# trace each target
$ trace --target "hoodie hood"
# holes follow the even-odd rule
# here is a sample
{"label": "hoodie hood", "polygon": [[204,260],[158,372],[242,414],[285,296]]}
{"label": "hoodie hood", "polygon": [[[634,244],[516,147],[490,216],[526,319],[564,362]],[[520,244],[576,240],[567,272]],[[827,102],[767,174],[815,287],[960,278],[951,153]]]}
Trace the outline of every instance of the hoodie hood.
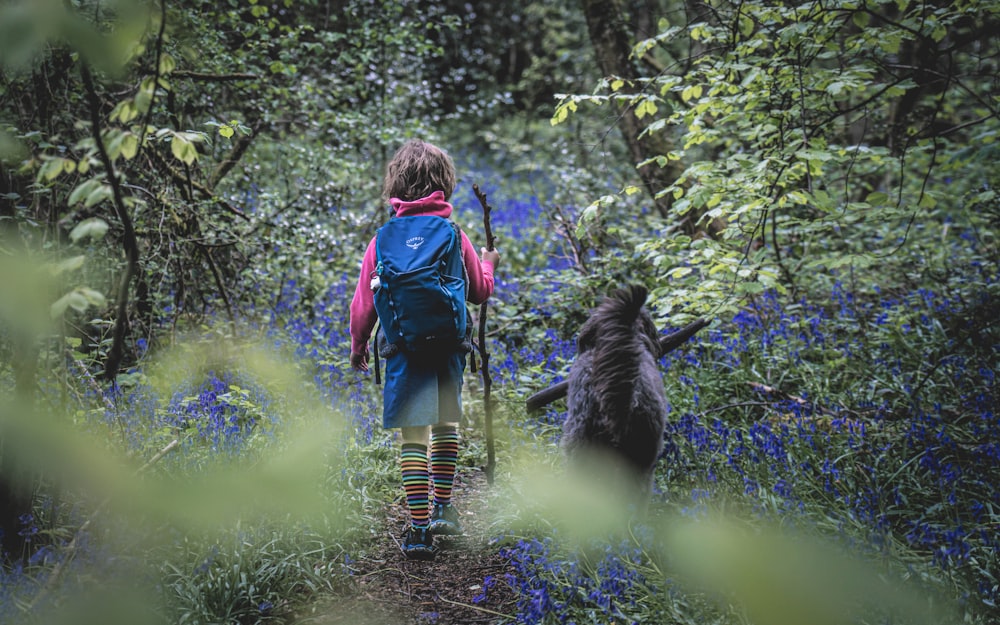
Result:
{"label": "hoodie hood", "polygon": [[445,200],[443,191],[435,191],[431,195],[412,201],[405,201],[398,198],[392,198],[388,201],[394,212],[395,216],[405,216],[424,215],[437,216],[447,218],[451,216],[453,209],[452,205]]}

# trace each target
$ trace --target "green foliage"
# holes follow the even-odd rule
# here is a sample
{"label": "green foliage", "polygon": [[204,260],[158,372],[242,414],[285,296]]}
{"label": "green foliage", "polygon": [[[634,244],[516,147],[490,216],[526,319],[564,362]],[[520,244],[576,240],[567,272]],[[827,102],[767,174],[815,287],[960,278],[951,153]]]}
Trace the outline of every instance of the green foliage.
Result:
{"label": "green foliage", "polygon": [[[82,308],[84,294],[100,319],[74,314],[70,321],[85,334],[83,349],[97,366],[106,364],[119,373],[118,351],[127,367],[140,355],[136,340],[154,341],[162,323],[183,327],[222,310],[231,317],[257,303],[258,296],[326,261],[331,252],[364,244],[328,236],[318,242],[306,239],[324,214],[332,217],[337,234],[364,237],[364,219],[337,210],[369,205],[378,195],[378,177],[369,164],[383,162],[391,145],[426,129],[423,119],[441,103],[427,82],[427,64],[444,51],[430,39],[455,22],[420,13],[412,7],[352,1],[332,13],[321,3],[235,1],[223,4],[201,1],[178,6],[153,2],[13,3],[3,6],[3,24],[20,36],[4,38],[0,50],[5,82],[0,88],[5,168],[5,248],[43,247],[65,236],[80,237],[77,224],[107,223],[106,237],[91,250],[101,280],[58,306],[70,312]],[[351,253],[337,260],[354,262]],[[96,84],[86,80],[95,71]]]}
{"label": "green foliage", "polygon": [[979,43],[996,52],[996,40],[986,34],[997,24],[1000,7],[992,1],[941,5],[919,2],[865,4],[849,1],[790,5],[719,3],[697,19],[678,24],[661,19],[659,35],[636,43],[634,57],[668,69],[625,91],[621,79],[604,79],[594,95],[566,95],[554,112],[553,123],[561,122],[583,102],[633,109],[637,117],[654,118],[646,130],[647,135],[669,134],[679,149],[655,156],[642,165],[660,167],[679,160],[685,169],[677,180],[654,193],[669,200],[673,216],[695,215],[710,237],[694,241],[675,234],[646,242],[640,251],[656,267],[657,299],[672,309],[697,314],[733,312],[746,298],[767,288],[808,289],[819,277],[852,268],[861,272],[877,264],[906,264],[899,252],[914,222],[929,224],[962,210],[961,195],[983,187],[998,129],[996,101],[989,96],[993,77],[980,63]]}
{"label": "green foliage", "polygon": [[[347,371],[346,310],[361,252],[380,222],[379,167],[402,139],[420,134],[449,148],[460,167],[456,217],[476,243],[483,238],[471,182],[489,191],[503,264],[489,312],[502,481],[510,488],[491,527],[506,545],[622,519],[575,511],[560,472],[558,407],[539,418],[522,414],[523,397],[564,375],[574,354],[573,336],[590,307],[611,287],[634,280],[651,286],[660,326],[709,315],[716,323],[665,364],[674,425],[711,424],[680,442],[656,479],[671,512],[699,515],[706,500],[748,515],[754,532],[773,518],[878,551],[888,576],[904,570],[930,590],[967,599],[996,576],[996,553],[974,531],[996,527],[992,508],[973,515],[964,504],[989,501],[995,470],[953,489],[924,459],[965,467],[978,433],[968,387],[993,366],[1000,205],[995,191],[996,99],[991,93],[996,3],[697,3],[684,24],[676,11],[632,51],[634,63],[657,71],[633,84],[607,76],[590,95],[578,95],[591,80],[581,14],[563,0],[472,7],[466,3],[336,2],[199,1],[186,3],[14,2],[1,8],[0,217],[0,383],[41,395],[44,419],[25,421],[3,412],[3,479],[14,459],[32,493],[61,495],[29,501],[51,546],[64,545],[94,510],[116,567],[160,591],[127,603],[162,608],[177,622],[288,620],[302,601],[340,586],[342,557],[369,550],[386,504],[400,494],[393,439],[373,430],[379,391]],[[751,541],[719,553],[733,535],[694,534],[629,535],[621,554],[550,546],[533,579],[566,605],[573,618],[742,623],[780,603],[787,578],[746,575],[776,561]],[[684,173],[654,193],[670,200],[671,215],[656,214],[636,183],[627,152],[606,132],[624,106],[677,148],[652,157],[646,165]],[[482,405],[475,383],[468,385],[465,468],[483,464]],[[235,348],[234,338],[264,332],[298,352],[291,362]],[[733,604],[714,605],[704,592],[674,585],[673,576],[694,575],[701,555],[714,588],[732,592]],[[115,321],[128,318],[124,359],[109,390],[95,377],[113,349]],[[734,453],[733,440],[770,442],[783,435],[785,466]],[[126,596],[97,563],[84,562],[61,596],[71,621],[73,584],[99,580]],[[129,261],[127,220],[133,224],[138,268],[119,313],[121,278]],[[942,550],[957,522],[969,531],[968,552]],[[706,236],[677,235],[677,219],[696,214]],[[125,622],[157,622],[149,613],[111,601]],[[50,572],[54,564],[36,542],[31,574]],[[971,602],[967,620],[986,623],[996,609]],[[792,570],[798,589],[827,579]],[[944,443],[916,437],[909,424],[940,434]],[[26,606],[39,589],[2,595]],[[167,455],[136,476],[137,467],[168,447]],[[509,116],[510,106],[553,118]],[[546,98],[570,92],[552,111]]]}
{"label": "green foliage", "polygon": [[[19,606],[3,604],[4,617],[18,615],[17,622],[68,617],[77,609],[90,613],[72,597],[85,594],[94,579],[114,588],[124,584],[121,596],[108,599],[107,609],[125,606],[124,600],[134,594],[149,597],[172,622],[270,622],[282,619],[308,599],[340,586],[344,573],[339,567],[347,543],[366,539],[353,490],[324,487],[326,475],[339,475],[347,465],[340,425],[287,362],[260,348],[205,341],[162,353],[116,395],[107,395],[92,408],[70,415],[5,402],[0,422],[7,446],[3,462],[20,470],[4,477],[22,479],[41,472],[63,497],[38,508],[36,541],[47,535],[64,558],[32,562],[32,571],[52,575],[51,587],[19,589]],[[238,370],[243,385],[221,381],[210,372]],[[77,548],[88,550],[68,575],[57,562],[75,557]],[[105,575],[106,557],[89,558],[96,550],[121,563]],[[208,379],[200,392],[190,392],[190,381]],[[130,622],[160,622],[154,614],[145,614]],[[38,554],[51,553],[52,546],[40,542]]]}

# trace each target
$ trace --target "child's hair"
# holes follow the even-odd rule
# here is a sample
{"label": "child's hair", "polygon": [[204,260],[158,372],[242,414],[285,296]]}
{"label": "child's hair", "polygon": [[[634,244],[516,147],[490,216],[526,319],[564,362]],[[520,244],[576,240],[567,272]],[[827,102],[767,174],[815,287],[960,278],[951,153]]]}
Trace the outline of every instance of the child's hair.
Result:
{"label": "child's hair", "polygon": [[382,194],[385,201],[395,197],[404,201],[412,201],[425,197],[438,190],[443,192],[446,200],[450,198],[456,184],[456,171],[450,156],[443,150],[429,143],[419,140],[410,140],[398,149],[387,165]]}

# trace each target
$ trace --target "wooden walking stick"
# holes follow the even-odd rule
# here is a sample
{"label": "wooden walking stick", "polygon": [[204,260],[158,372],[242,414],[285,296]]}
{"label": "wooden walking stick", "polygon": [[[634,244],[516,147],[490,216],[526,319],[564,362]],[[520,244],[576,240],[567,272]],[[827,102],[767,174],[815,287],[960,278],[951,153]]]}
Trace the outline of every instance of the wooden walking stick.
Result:
{"label": "wooden walking stick", "polygon": [[[486,346],[486,331],[487,309],[488,302],[484,301],[480,306],[478,332],[478,344],[481,360],[481,367],[483,382],[484,412],[484,425],[487,448],[487,462],[484,470],[487,480],[490,485],[494,484],[495,461],[495,448],[492,417],[491,389],[492,381],[489,366],[489,356]],[[483,208],[483,216],[487,250],[494,250],[494,238],[491,228],[490,215],[492,208],[488,203],[486,195],[479,189],[478,185],[473,184],[473,191]]]}

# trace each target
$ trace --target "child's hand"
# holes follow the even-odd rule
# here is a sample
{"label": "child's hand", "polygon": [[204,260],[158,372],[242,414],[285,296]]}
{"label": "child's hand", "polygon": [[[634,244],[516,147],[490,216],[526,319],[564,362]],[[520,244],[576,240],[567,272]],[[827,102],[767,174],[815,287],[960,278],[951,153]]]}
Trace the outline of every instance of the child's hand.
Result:
{"label": "child's hand", "polygon": [[493,266],[494,270],[498,268],[500,260],[500,254],[495,250],[488,250],[485,248],[481,248],[481,261],[486,262],[490,262]]}
{"label": "child's hand", "polygon": [[369,369],[368,365],[369,355],[367,351],[363,353],[351,353],[350,360],[351,367],[362,372],[367,372]]}

